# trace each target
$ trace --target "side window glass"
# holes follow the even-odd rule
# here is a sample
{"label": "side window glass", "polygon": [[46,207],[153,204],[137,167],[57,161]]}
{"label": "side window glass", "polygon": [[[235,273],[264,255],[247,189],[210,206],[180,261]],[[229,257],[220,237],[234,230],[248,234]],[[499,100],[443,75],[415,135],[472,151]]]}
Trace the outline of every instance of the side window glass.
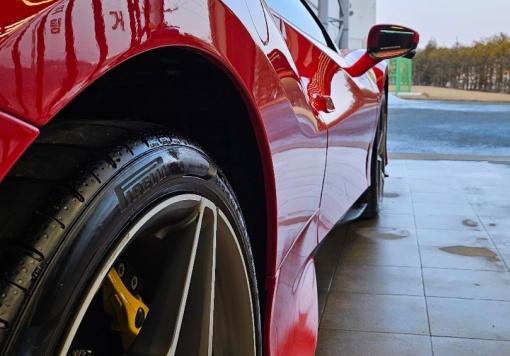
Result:
{"label": "side window glass", "polygon": [[272,10],[299,29],[312,37],[318,41],[334,49],[334,47],[329,38],[323,29],[318,20],[311,12],[308,7],[299,0],[266,0],[266,2]]}
{"label": "side window glass", "polygon": [[[337,46],[340,41],[341,32],[341,28],[343,24],[342,15],[342,11],[340,3],[340,0],[329,0],[328,3],[328,26],[326,30],[333,41]],[[306,0],[309,6],[316,16],[318,17],[319,0]]]}

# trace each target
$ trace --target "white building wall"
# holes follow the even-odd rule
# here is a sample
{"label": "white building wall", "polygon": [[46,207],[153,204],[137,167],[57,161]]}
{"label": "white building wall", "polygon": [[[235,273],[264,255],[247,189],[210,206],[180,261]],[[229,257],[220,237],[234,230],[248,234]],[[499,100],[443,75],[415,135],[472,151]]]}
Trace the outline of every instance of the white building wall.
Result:
{"label": "white building wall", "polygon": [[[348,48],[355,49],[362,48],[366,48],[367,37],[369,29],[376,24],[376,0],[350,0],[348,9],[349,19],[347,26],[349,38],[348,39]],[[341,18],[340,9],[340,3],[343,0],[326,0],[329,23],[325,27],[334,42],[338,45],[340,33],[339,28],[341,23],[334,20]],[[319,0],[306,0],[310,5],[313,11],[318,15]]]}
{"label": "white building wall", "polygon": [[[349,48],[353,49],[362,48],[366,48],[367,44],[367,38],[368,32],[372,26],[376,24],[376,0],[351,0],[350,5],[349,32]],[[333,2],[337,0],[329,0]]]}
{"label": "white building wall", "polygon": [[[323,24],[326,30],[330,36],[333,41],[338,44],[339,36],[339,29],[340,23],[337,21],[332,21],[332,19],[336,19],[340,18],[340,7],[339,0],[327,0],[327,7],[328,11],[327,11],[329,19],[328,24]],[[315,14],[319,16],[318,12],[319,4],[319,0],[306,0],[311,7]]]}

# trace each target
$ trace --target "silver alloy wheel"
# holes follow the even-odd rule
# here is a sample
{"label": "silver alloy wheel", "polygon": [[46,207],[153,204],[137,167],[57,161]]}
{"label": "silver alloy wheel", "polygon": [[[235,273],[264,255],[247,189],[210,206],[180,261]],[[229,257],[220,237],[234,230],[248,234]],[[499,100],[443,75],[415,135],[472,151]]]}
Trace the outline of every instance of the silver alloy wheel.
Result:
{"label": "silver alloy wheel", "polygon": [[[138,335],[124,355],[217,355],[227,354],[256,355],[256,337],[254,313],[249,279],[244,255],[239,243],[239,237],[225,213],[209,199],[195,194],[182,194],[171,197],[151,208],[128,228],[109,256],[83,299],[64,341],[61,354],[78,354],[86,350],[76,349],[73,344],[80,334],[80,327],[86,318],[96,319],[97,309],[92,308],[93,300],[101,293],[100,288],[110,268],[121,258],[141,268],[148,289],[154,291],[147,296],[140,292],[150,310]],[[154,258],[137,260],[137,252],[146,249],[155,251]]]}

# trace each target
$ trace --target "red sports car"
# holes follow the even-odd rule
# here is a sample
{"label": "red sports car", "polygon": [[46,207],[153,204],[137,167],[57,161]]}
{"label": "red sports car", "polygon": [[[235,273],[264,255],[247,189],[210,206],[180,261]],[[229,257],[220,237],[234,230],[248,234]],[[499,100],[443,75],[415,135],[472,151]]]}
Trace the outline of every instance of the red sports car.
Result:
{"label": "red sports car", "polygon": [[386,156],[387,71],[383,59],[414,54],[419,35],[411,29],[390,25],[376,25],[368,35],[368,50],[339,51],[305,0],[2,0],[0,14],[0,355],[251,355],[255,354],[284,355],[314,354],[317,339],[318,315],[314,251],[335,224],[377,214],[382,194]]}

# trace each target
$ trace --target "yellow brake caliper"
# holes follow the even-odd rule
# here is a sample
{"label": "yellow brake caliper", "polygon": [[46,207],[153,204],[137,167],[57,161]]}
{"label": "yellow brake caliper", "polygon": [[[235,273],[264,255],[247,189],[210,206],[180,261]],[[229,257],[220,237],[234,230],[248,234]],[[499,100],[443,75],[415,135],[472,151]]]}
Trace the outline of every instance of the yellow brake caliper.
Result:
{"label": "yellow brake caliper", "polygon": [[113,318],[111,325],[112,329],[120,332],[124,349],[127,350],[140,331],[144,321],[147,316],[149,309],[143,302],[139,294],[133,295],[124,284],[116,269],[112,267],[108,273],[102,285],[102,296],[103,306],[108,315]]}

